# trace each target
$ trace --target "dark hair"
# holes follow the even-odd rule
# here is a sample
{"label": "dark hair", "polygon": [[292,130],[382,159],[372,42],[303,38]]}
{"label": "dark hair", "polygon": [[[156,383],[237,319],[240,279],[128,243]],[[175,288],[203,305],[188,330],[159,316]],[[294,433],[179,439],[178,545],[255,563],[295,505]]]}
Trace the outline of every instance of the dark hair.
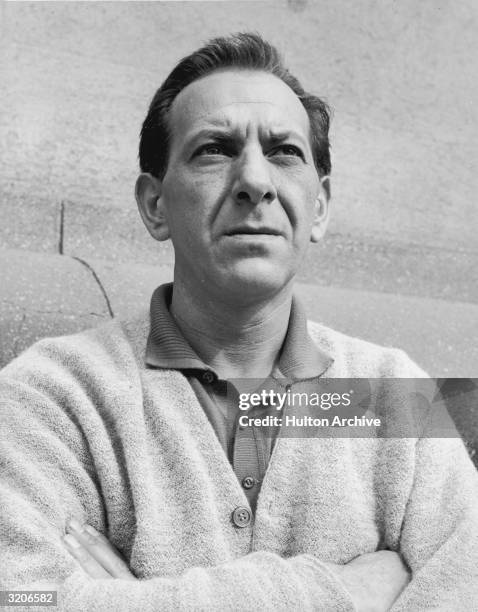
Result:
{"label": "dark hair", "polygon": [[190,83],[217,70],[227,68],[251,69],[268,72],[278,77],[291,88],[301,101],[308,115],[311,127],[312,145],[315,165],[320,175],[329,175],[331,168],[328,133],[330,121],[330,110],[326,103],[319,98],[304,91],[300,83],[285,67],[276,48],[255,33],[239,33],[234,35],[212,39],[209,43],[180,61],[154,95],[141,131],[139,150],[140,167],[142,172],[148,172],[157,177],[162,178],[166,172],[168,162],[170,131],[168,117],[171,106],[176,96]]}

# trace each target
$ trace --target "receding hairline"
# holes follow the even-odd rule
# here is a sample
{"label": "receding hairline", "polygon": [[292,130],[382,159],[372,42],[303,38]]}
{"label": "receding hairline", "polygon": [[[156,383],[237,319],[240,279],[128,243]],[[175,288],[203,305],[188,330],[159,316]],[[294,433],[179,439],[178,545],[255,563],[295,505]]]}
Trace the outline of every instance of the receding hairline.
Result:
{"label": "receding hairline", "polygon": [[[262,76],[267,78],[271,77],[284,91],[289,91],[298,103],[303,112],[303,118],[306,120],[309,132],[309,137],[312,127],[310,117],[300,97],[281,77],[266,69],[260,68],[237,66],[222,66],[196,78],[179,91],[170,104],[166,117],[170,140],[173,134],[172,129],[173,125],[172,121],[173,115],[178,112],[178,100],[180,105],[183,93],[188,91],[193,86],[209,78],[213,78],[228,73],[248,73],[254,76]],[[255,102],[248,100],[238,101],[251,104]],[[265,103],[265,101],[258,100],[257,103]]]}

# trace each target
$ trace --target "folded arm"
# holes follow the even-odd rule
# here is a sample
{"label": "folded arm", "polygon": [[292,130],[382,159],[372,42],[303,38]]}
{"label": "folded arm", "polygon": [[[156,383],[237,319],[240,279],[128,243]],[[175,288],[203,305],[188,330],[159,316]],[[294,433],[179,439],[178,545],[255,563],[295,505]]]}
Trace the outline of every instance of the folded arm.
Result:
{"label": "folded arm", "polygon": [[[344,566],[325,563],[308,554],[286,559],[269,552],[256,552],[214,567],[194,567],[177,576],[133,581],[126,578],[92,580],[67,551],[62,540],[67,522],[72,518],[88,521],[100,531],[107,533],[107,518],[98,475],[103,466],[95,464],[90,455],[88,441],[74,415],[59,406],[68,406],[67,398],[52,376],[45,376],[41,385],[23,376],[22,380],[9,381],[8,376],[0,379],[0,461],[2,466],[0,548],[3,588],[15,588],[40,582],[60,583],[59,606],[69,610],[105,610],[117,605],[129,610],[182,609],[235,609],[241,608],[337,610],[385,610],[406,583],[406,575],[394,556],[388,573],[381,570],[387,563],[382,552],[363,556]],[[396,610],[419,609],[423,602],[432,601],[435,593],[457,597],[469,602],[474,597],[466,571],[475,572],[478,528],[476,509],[476,475],[461,442],[457,440],[446,441],[446,453],[437,440],[426,439],[418,443],[415,484],[403,523],[401,554],[413,572],[413,580],[395,605]],[[88,388],[75,384],[75,392],[88,393]],[[372,599],[374,607],[367,607]]]}
{"label": "folded arm", "polygon": [[268,551],[256,552],[214,567],[194,567],[177,576],[134,580],[127,566],[113,576],[100,572],[93,577],[69,552],[64,541],[66,527],[72,518],[86,519],[100,531],[106,532],[107,517],[94,463],[89,453],[88,442],[73,415],[62,409],[45,393],[26,384],[0,379],[1,428],[0,433],[0,460],[2,467],[0,545],[2,589],[50,588],[58,587],[58,607],[69,611],[102,610],[118,607],[130,610],[231,610],[259,608],[274,610],[386,610],[407,582],[408,575],[397,555],[384,551],[362,557],[344,567],[323,562],[309,554],[285,559]]}
{"label": "folded arm", "polygon": [[[386,550],[362,555],[345,565],[329,563],[324,564],[333,574],[337,575],[350,593],[356,612],[387,612],[409,581],[409,573],[398,553]],[[73,520],[68,527],[69,534],[64,538],[66,547],[88,575],[96,580],[115,579],[136,580],[126,563],[104,536],[89,525],[82,525]],[[323,602],[317,601],[313,609],[323,608]],[[334,609],[343,609],[340,601],[336,601]],[[235,608],[241,607],[239,600]],[[315,563],[314,559],[310,557],[311,562]]]}
{"label": "folded arm", "polygon": [[400,551],[412,573],[412,580],[393,607],[393,612],[405,612],[411,610],[434,609],[442,611],[471,610],[478,609],[478,474],[466,452],[463,442],[458,438],[442,438],[426,437],[417,442],[415,480],[403,520],[400,544]]}
{"label": "folded arm", "polygon": [[269,552],[257,552],[214,567],[194,567],[177,576],[134,581],[127,578],[93,580],[69,553],[63,542],[66,526],[71,518],[86,519],[100,531],[106,532],[107,516],[94,464],[89,453],[88,442],[73,415],[60,408],[44,390],[23,382],[9,380],[4,377],[0,382],[0,462],[2,467],[0,493],[0,545],[1,589],[15,589],[48,583],[59,584],[58,603],[60,609],[74,611],[115,609],[140,610],[228,610],[249,609],[354,610],[351,597],[340,580],[326,565],[308,554],[286,559]]}

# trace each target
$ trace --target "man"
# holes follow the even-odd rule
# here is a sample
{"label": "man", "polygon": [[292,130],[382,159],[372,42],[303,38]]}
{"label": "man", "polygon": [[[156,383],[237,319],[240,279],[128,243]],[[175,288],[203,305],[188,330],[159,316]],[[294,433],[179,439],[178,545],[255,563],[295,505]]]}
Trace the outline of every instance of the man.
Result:
{"label": "man", "polygon": [[[226,380],[263,378],[292,391],[309,381],[338,378],[424,377],[423,372],[400,351],[383,348],[345,336],[317,324],[307,324],[300,304],[293,297],[293,283],[308,244],[322,238],[328,222],[330,188],[327,108],[320,99],[308,95],[282,65],[274,48],[255,35],[245,34],[215,40],[180,63],[156,93],[143,126],[136,196],[142,218],[155,240],[172,240],[175,252],[174,284],[156,289],[149,314],[130,321],[115,321],[75,336],[41,341],[4,369],[1,379],[3,433],[2,564],[6,588],[57,588],[59,605],[66,610],[250,610],[254,609],[343,610],[472,610],[477,608],[478,478],[460,440],[456,438],[284,437],[276,431],[245,433],[233,395],[227,393]],[[397,410],[409,410],[402,397]]]}

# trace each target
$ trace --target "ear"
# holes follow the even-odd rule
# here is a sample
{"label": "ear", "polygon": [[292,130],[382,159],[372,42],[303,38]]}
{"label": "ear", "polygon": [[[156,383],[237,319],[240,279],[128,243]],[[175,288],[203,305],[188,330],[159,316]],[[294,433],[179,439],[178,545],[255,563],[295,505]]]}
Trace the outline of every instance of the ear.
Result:
{"label": "ear", "polygon": [[138,178],[135,187],[135,197],[141,217],[145,225],[152,237],[159,241],[165,241],[170,237],[170,233],[163,200],[161,196],[162,190],[162,185],[161,180],[148,173],[141,173]]}
{"label": "ear", "polygon": [[311,232],[311,242],[319,242],[325,234],[329,220],[330,187],[330,176],[325,176],[320,179],[320,190],[315,203],[315,208],[313,222]]}

